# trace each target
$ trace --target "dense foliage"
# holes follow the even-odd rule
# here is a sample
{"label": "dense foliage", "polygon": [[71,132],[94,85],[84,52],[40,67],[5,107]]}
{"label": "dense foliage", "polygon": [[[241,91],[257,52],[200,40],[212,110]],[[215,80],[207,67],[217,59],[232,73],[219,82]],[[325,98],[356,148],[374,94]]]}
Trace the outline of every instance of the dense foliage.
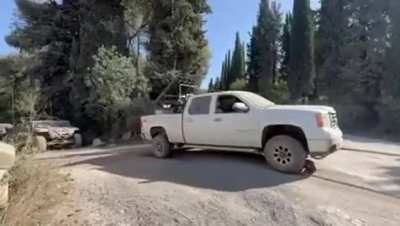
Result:
{"label": "dense foliage", "polygon": [[250,90],[261,94],[265,96],[269,96],[274,88],[275,83],[278,81],[278,44],[281,26],[281,14],[279,11],[279,7],[274,1],[271,5],[269,0],[261,0],[257,21],[257,24],[253,28],[251,39],[249,46],[249,51],[248,56],[249,60],[248,69]]}
{"label": "dense foliage", "polygon": [[[45,1],[15,0],[17,7],[17,17],[12,31],[6,39],[8,44],[18,49],[32,60],[24,65],[22,56],[14,56],[1,59],[0,64],[10,65],[0,70],[1,79],[12,78],[12,88],[0,95],[2,99],[8,100],[11,92],[19,96],[19,87],[38,85],[44,105],[40,110],[40,115],[51,115],[64,119],[69,119],[85,131],[101,135],[109,131],[110,123],[120,110],[119,106],[138,103],[137,98],[156,98],[173,81],[183,80],[187,83],[199,84],[207,70],[209,54],[203,28],[204,21],[203,16],[211,10],[205,0],[175,0],[167,1],[153,0],[149,1],[139,0],[51,0]],[[2,108],[9,109],[10,103],[2,100]],[[3,87],[11,87],[2,82]],[[172,95],[177,90],[171,89]],[[25,66],[16,67],[20,63]]]}
{"label": "dense foliage", "polygon": [[153,90],[152,97],[156,98],[161,90],[172,81],[176,80],[193,85],[199,85],[208,69],[208,62],[209,56],[207,40],[205,38],[203,28],[203,15],[210,12],[210,8],[205,0],[173,0],[169,1],[161,0],[153,0],[151,5],[153,14],[152,20],[149,25],[149,42],[147,46],[149,53],[150,64],[147,73],[150,79]]}
{"label": "dense foliage", "polygon": [[[400,96],[400,66],[397,61],[400,56],[400,3],[396,0],[381,1],[373,0],[321,0],[321,6],[317,11],[310,10],[310,0],[294,0],[293,10],[282,19],[277,1],[261,0],[256,24],[253,28],[247,50],[247,73],[244,80],[247,84],[245,89],[255,92],[280,103],[301,103],[308,102],[336,106],[342,122],[342,127],[346,130],[358,131],[368,129],[395,134],[400,132],[399,126],[400,120],[399,102]],[[229,78],[233,62],[230,51],[222,65],[222,72],[217,84],[210,85],[212,91],[232,89],[237,89],[238,86],[225,85],[225,81],[233,81]]]}
{"label": "dense foliage", "polygon": [[[129,125],[128,110],[142,114],[153,108],[143,109],[149,99],[158,101],[163,94],[178,94],[178,84],[199,85],[207,70],[210,55],[204,29],[204,16],[212,11],[205,0],[50,0],[46,1],[16,0],[17,16],[12,30],[6,39],[8,44],[18,49],[20,54],[0,58],[0,116],[3,121],[16,121],[28,115],[33,105],[23,104],[29,97],[25,91],[40,92],[34,107],[40,116],[49,115],[71,120],[85,131],[97,134],[109,133],[112,122]],[[375,0],[321,0],[321,8],[311,11],[309,0],[296,0],[290,13],[283,15],[278,1],[260,0],[256,22],[250,32],[250,41],[246,45],[238,33],[233,47],[227,54],[222,64],[220,76],[209,83],[209,91],[230,90],[246,90],[253,91],[280,103],[294,103],[307,102],[333,105],[338,109],[344,129],[361,129],[370,128],[392,133],[399,132],[400,66],[397,62],[400,55],[400,3],[396,0],[379,1]]]}

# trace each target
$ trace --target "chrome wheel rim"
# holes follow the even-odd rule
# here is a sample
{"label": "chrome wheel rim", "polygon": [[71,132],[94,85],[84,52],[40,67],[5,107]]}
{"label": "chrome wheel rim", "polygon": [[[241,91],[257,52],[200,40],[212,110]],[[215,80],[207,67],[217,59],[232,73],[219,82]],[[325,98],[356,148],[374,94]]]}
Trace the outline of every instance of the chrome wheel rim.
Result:
{"label": "chrome wheel rim", "polygon": [[279,164],[283,166],[286,166],[290,164],[293,160],[293,154],[291,150],[289,148],[282,145],[274,147],[273,152],[273,159]]}

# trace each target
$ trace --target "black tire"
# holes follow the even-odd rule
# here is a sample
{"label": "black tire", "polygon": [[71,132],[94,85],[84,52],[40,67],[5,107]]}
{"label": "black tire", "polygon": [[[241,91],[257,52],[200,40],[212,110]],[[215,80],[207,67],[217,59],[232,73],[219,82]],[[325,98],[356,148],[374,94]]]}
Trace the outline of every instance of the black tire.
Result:
{"label": "black tire", "polygon": [[264,150],[264,155],[266,159],[267,163],[275,169],[281,172],[286,173],[296,174],[301,173],[305,166],[306,161],[307,157],[307,153],[303,145],[296,139],[290,136],[284,135],[280,135],[271,138],[265,145]]}
{"label": "black tire", "polygon": [[172,146],[169,142],[167,137],[163,134],[161,133],[157,135],[152,139],[153,148],[152,148],[154,156],[158,158],[166,158],[171,157],[172,153]]}
{"label": "black tire", "polygon": [[75,148],[79,148],[82,147],[82,138],[81,134],[76,133],[75,135],[74,133],[74,143],[73,147]]}

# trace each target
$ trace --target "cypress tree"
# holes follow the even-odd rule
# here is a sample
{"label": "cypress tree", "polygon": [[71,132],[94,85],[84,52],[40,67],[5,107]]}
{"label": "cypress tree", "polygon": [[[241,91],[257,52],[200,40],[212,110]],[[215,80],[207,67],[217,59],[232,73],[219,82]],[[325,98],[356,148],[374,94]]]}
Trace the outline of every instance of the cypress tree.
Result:
{"label": "cypress tree", "polygon": [[244,74],[245,66],[244,64],[245,60],[243,59],[244,55],[243,50],[244,52],[242,41],[241,43],[239,32],[236,33],[235,45],[232,57],[231,64],[230,76],[228,78],[228,87],[234,82],[239,79],[240,79],[244,78]]}
{"label": "cypress tree", "polygon": [[313,82],[315,75],[313,47],[313,32],[312,17],[309,0],[294,0],[292,32],[290,49],[290,71],[288,79],[288,83],[290,95],[293,100],[296,100],[302,97],[309,97],[313,92],[314,87]]}
{"label": "cypress tree", "polygon": [[225,89],[224,82],[226,79],[226,60],[224,60],[222,64],[221,72],[220,77],[220,81],[218,85],[219,85],[219,90],[223,90]]}
{"label": "cypress tree", "polygon": [[260,68],[259,61],[258,63],[257,56],[259,52],[259,51],[256,45],[257,43],[256,36],[254,35],[256,31],[256,27],[253,27],[252,35],[251,36],[250,43],[248,44],[247,53],[248,58],[247,65],[247,73],[249,77],[249,90],[253,92],[258,93],[259,92],[258,85],[258,76]]}
{"label": "cypress tree", "polygon": [[213,78],[211,78],[208,86],[208,92],[210,92],[214,91],[214,87]]}
{"label": "cypress tree", "polygon": [[224,85],[224,90],[229,90],[230,83],[232,80],[232,62],[231,51],[229,50],[227,55],[226,56],[225,74],[225,80],[223,81]]}
{"label": "cypress tree", "polygon": [[220,91],[220,79],[221,78],[217,77],[214,84],[213,91]]}
{"label": "cypress tree", "polygon": [[278,5],[274,2],[270,4],[269,0],[261,0],[259,10],[256,26],[253,28],[251,40],[249,45],[248,56],[249,60],[248,69],[250,89],[259,93],[265,96],[269,96],[272,91],[274,81],[277,76],[278,44],[281,26],[281,16]]}
{"label": "cypress tree", "polygon": [[291,32],[292,16],[289,12],[285,17],[285,22],[283,28],[283,32],[281,38],[282,50],[281,67],[280,69],[281,79],[287,81],[288,76],[289,72],[290,52]]}
{"label": "cypress tree", "polygon": [[332,91],[335,92],[337,88],[338,76],[344,64],[341,54],[341,48],[345,45],[346,29],[348,18],[345,14],[344,10],[345,4],[345,0],[321,0],[320,19],[319,24],[315,39],[316,43],[316,68],[318,75],[318,80],[315,82],[320,94],[327,94]]}
{"label": "cypress tree", "polygon": [[247,79],[246,76],[246,46],[245,42],[243,42],[241,48],[241,57],[242,61],[241,63],[242,67],[241,71],[242,79]]}

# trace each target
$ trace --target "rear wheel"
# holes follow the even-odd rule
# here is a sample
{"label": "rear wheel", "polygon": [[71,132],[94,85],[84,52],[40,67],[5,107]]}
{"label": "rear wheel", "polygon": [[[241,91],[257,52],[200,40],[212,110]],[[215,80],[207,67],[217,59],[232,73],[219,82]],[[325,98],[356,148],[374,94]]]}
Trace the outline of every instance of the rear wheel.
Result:
{"label": "rear wheel", "polygon": [[172,146],[169,142],[167,137],[163,134],[161,133],[152,138],[153,152],[154,156],[158,158],[167,158],[171,156],[172,152]]}
{"label": "rear wheel", "polygon": [[47,141],[45,137],[43,136],[35,136],[35,142],[37,149],[38,147],[39,152],[43,152],[47,150]]}
{"label": "rear wheel", "polygon": [[267,161],[270,166],[279,171],[286,173],[301,173],[306,163],[307,153],[303,145],[296,139],[290,136],[284,135],[280,135],[271,138],[266,144],[264,148],[264,154]]}

